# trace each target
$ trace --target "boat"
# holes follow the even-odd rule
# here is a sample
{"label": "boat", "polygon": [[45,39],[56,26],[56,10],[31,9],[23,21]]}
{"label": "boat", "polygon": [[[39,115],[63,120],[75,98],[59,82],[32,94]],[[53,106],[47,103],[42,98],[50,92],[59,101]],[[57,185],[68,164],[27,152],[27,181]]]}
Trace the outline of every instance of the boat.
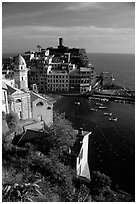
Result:
{"label": "boat", "polygon": [[106,98],[102,98],[104,99],[101,99],[101,101],[108,102],[110,100]]}
{"label": "boat", "polygon": [[117,118],[109,118],[109,121],[113,121],[115,122],[119,119]]}
{"label": "boat", "polygon": [[104,111],[104,115],[107,116],[111,116],[112,114],[113,113],[105,112]]}
{"label": "boat", "polygon": [[103,104],[102,103],[98,103],[98,102],[94,104],[97,106],[103,106]]}
{"label": "boat", "polygon": [[89,110],[93,111],[97,111],[97,109],[92,108]]}
{"label": "boat", "polygon": [[102,109],[106,109],[108,108],[104,106],[100,106],[97,108]]}
{"label": "boat", "polygon": [[75,105],[80,105],[80,102],[74,102]]}

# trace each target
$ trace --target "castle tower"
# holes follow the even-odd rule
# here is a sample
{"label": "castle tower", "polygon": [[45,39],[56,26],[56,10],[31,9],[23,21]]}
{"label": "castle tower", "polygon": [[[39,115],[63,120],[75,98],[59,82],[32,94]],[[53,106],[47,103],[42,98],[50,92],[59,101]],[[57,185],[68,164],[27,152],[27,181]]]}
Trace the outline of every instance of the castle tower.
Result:
{"label": "castle tower", "polygon": [[26,66],[26,63],[23,57],[19,54],[16,59],[15,62],[15,73],[14,71],[15,84],[17,84],[19,89],[24,89],[24,90],[28,89],[28,70]]}
{"label": "castle tower", "polygon": [[63,38],[59,38],[59,47],[62,47],[63,45]]}

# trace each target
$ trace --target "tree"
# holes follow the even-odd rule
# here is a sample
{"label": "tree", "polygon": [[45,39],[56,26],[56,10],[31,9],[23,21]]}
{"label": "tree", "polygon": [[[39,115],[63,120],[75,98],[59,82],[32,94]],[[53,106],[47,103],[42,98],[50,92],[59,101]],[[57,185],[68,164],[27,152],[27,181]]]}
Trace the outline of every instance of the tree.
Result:
{"label": "tree", "polygon": [[5,112],[2,112],[2,140],[4,141],[6,138],[6,136],[9,132],[9,128],[6,120],[6,116]]}
{"label": "tree", "polygon": [[91,190],[92,194],[99,194],[105,189],[110,189],[111,183],[111,179],[107,176],[105,174],[101,173],[98,171],[92,171],[91,174]]}
{"label": "tree", "polygon": [[15,130],[16,134],[19,134],[23,132],[23,130],[19,122],[19,118],[17,114],[14,112],[10,112],[10,113],[6,115],[6,121],[11,132],[14,132]]}
{"label": "tree", "polygon": [[[33,183],[37,180],[36,175],[39,175],[40,179],[43,178],[45,183],[41,182],[40,192],[44,193],[43,198],[39,197],[39,201],[55,201],[63,201],[65,202],[73,200],[74,192],[73,177],[77,176],[76,175],[76,171],[71,169],[70,165],[65,165],[64,158],[68,152],[68,148],[72,146],[75,140],[75,133],[71,125],[65,118],[64,114],[55,113],[54,124],[48,129],[48,133],[49,134],[45,133],[45,137],[39,139],[33,144],[25,144],[24,149],[15,148],[14,144],[10,149],[3,147],[3,167],[6,176],[8,172],[8,177],[3,177],[3,188],[6,184],[10,189],[9,194],[11,196],[13,195],[12,199],[16,201],[16,196],[14,198],[14,193],[16,195],[18,188],[14,188],[14,184],[18,184],[19,188],[25,183]],[[18,119],[15,114],[8,114],[7,118],[8,124],[18,124]],[[49,184],[48,191],[53,196],[53,200],[47,196],[47,190],[45,191],[47,182]],[[4,202],[8,199],[8,194],[5,194],[7,191],[4,190]],[[20,197],[19,199],[24,199],[24,197]],[[11,180],[12,182],[12,188],[11,185]]]}
{"label": "tree", "polygon": [[50,128],[49,133],[50,141],[52,144],[52,149],[56,150],[58,152],[58,156],[61,158],[62,158],[66,155],[64,154],[68,154],[69,150],[74,144],[76,137],[76,133],[73,128],[71,123],[65,118],[65,114],[63,113],[59,114],[61,113],[56,112],[55,114],[54,112],[54,122],[52,126]]}

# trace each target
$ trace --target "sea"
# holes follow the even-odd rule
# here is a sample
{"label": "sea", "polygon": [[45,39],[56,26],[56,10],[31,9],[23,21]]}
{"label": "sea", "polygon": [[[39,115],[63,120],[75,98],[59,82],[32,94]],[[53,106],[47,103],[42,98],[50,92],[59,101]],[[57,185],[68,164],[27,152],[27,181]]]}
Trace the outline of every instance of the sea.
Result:
{"label": "sea", "polygon": [[[99,171],[105,174],[111,178],[113,188],[117,187],[117,188],[133,195],[134,195],[135,191],[135,104],[130,104],[118,103],[111,101],[107,102],[103,102],[104,106],[108,106],[106,112],[112,112],[113,117],[117,117],[118,118],[117,122],[109,121],[109,116],[104,116],[104,111],[99,109],[96,113],[90,110],[92,108],[97,108],[95,104],[98,101],[77,97],[63,97],[55,103],[55,110],[58,110],[60,112],[65,112],[66,117],[72,124],[75,129],[83,128],[84,130],[92,132],[89,143],[89,166],[92,171]],[[97,73],[99,74],[100,72],[107,71],[112,72],[115,79],[115,84],[120,85],[135,91],[135,55],[129,54],[110,54],[88,53],[90,63],[94,65]],[[73,105],[75,101],[80,101],[80,106]]]}
{"label": "sea", "polygon": [[[60,112],[64,112],[67,118],[72,124],[75,129],[83,128],[84,130],[92,132],[89,142],[89,166],[92,171],[99,171],[109,176],[112,181],[112,185],[114,188],[116,185],[118,189],[123,190],[133,195],[135,194],[135,104],[130,104],[118,103],[111,101],[107,102],[103,102],[104,106],[107,106],[107,112],[112,112],[113,117],[117,117],[118,118],[117,122],[113,122],[109,121],[109,116],[104,116],[104,111],[99,109],[96,113],[90,110],[92,108],[97,108],[95,104],[98,101],[77,97],[61,97],[54,105],[54,109]],[[135,55],[129,54],[115,54],[93,53],[88,53],[90,63],[94,65],[97,74],[104,71],[112,72],[115,79],[115,84],[128,88],[135,91]],[[12,53],[8,54],[2,56],[4,57],[15,56],[18,54]],[[73,105],[75,101],[80,101],[80,106]]]}

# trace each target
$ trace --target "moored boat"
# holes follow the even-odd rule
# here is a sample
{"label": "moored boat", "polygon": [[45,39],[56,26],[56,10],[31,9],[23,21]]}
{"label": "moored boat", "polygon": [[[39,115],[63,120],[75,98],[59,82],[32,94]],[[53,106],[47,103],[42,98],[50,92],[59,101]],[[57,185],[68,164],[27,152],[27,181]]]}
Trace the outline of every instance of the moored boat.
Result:
{"label": "moored boat", "polygon": [[92,108],[89,110],[93,111],[97,111],[97,109]]}
{"label": "moored boat", "polygon": [[104,106],[100,106],[97,108],[102,109],[106,109],[108,108]]}
{"label": "moored boat", "polygon": [[117,118],[109,118],[109,121],[113,121],[115,122],[119,119]]}
{"label": "moored boat", "polygon": [[106,98],[102,98],[104,99],[101,99],[101,101],[108,102],[110,100]]}
{"label": "moored boat", "polygon": [[75,105],[80,105],[80,102],[74,102]]}
{"label": "moored boat", "polygon": [[105,112],[104,111],[104,115],[107,116],[111,116],[112,114],[113,113]]}
{"label": "moored boat", "polygon": [[102,103],[98,103],[98,102],[94,104],[97,106],[103,106],[103,104]]}

